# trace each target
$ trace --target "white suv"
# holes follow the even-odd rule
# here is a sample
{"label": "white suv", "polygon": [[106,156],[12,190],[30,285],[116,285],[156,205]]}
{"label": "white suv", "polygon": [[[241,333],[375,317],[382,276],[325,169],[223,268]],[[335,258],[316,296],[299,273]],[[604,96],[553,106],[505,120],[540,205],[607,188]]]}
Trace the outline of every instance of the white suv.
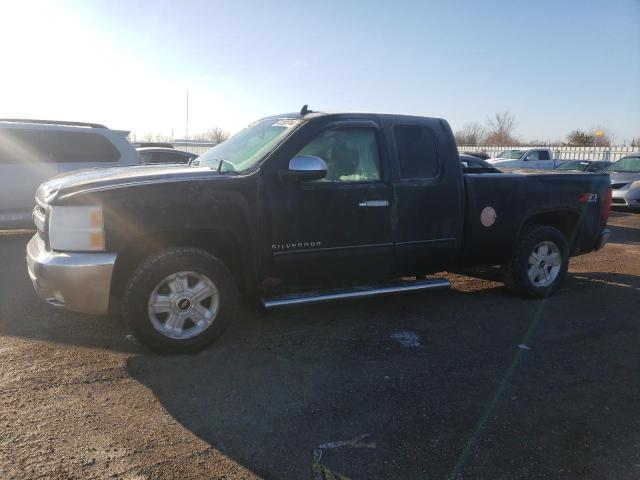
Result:
{"label": "white suv", "polygon": [[80,122],[16,119],[0,119],[0,227],[32,227],[31,214],[34,204],[35,191],[42,182],[53,176],[72,170],[84,168],[131,165],[142,163],[140,156],[127,139],[128,132],[108,129],[104,125]]}

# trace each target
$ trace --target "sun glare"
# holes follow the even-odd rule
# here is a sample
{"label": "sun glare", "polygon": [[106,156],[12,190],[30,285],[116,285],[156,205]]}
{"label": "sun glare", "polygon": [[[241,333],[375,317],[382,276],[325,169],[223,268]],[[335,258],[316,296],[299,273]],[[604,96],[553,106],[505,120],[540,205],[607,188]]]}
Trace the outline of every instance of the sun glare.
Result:
{"label": "sun glare", "polygon": [[0,91],[0,102],[5,117],[50,118],[104,123],[113,128],[170,134],[181,137],[186,133],[186,92],[188,88],[191,100],[190,111],[191,133],[207,129],[223,119],[227,129],[238,129],[253,118],[254,113],[243,107],[243,94],[228,75],[212,76],[204,73],[196,74],[176,68],[166,71],[171,62],[158,66],[155,58],[147,58],[138,51],[135,45],[123,45],[119,43],[116,32],[106,30],[103,25],[95,25],[77,8],[69,4],[48,2],[8,2],[3,4],[2,16],[7,20],[0,31],[0,41],[5,45],[14,45],[3,52],[3,79]]}

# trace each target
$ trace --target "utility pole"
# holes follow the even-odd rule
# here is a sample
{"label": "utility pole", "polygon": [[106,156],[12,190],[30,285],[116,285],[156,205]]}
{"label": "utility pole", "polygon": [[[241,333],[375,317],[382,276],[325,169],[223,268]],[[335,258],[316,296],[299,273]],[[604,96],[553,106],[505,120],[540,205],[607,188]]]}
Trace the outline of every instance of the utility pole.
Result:
{"label": "utility pole", "polygon": [[189,92],[187,88],[186,93],[186,121],[185,142],[185,149],[186,149],[188,141],[189,129]]}

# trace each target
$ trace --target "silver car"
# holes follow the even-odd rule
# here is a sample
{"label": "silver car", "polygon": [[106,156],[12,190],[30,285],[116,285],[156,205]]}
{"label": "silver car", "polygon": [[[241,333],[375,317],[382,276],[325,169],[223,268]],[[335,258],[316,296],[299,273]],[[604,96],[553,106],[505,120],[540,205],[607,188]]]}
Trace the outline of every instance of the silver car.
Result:
{"label": "silver car", "polygon": [[169,164],[173,163],[180,164],[187,164],[193,159],[198,157],[198,155],[193,153],[172,148],[160,147],[139,147],[141,148],[136,148],[144,164]]}
{"label": "silver car", "polygon": [[612,205],[629,208],[640,212],[640,153],[622,158],[610,166],[605,172],[609,173],[612,186]]}
{"label": "silver car", "polygon": [[49,178],[68,171],[86,168],[133,165],[142,163],[140,157],[126,137],[129,132],[109,129],[103,125],[80,122],[22,119],[0,119],[0,228],[33,227],[31,216],[35,201],[34,197],[37,186]]}

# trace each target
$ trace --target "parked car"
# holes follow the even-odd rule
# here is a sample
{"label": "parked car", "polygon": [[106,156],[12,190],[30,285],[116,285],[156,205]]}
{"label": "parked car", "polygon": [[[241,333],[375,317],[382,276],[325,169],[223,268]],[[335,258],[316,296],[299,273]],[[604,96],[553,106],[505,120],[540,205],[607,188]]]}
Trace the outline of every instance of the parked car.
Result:
{"label": "parked car", "polygon": [[199,350],[219,337],[235,316],[239,292],[260,298],[265,309],[400,292],[448,288],[447,279],[396,280],[455,268],[502,265],[510,291],[530,298],[544,298],[554,293],[566,275],[569,257],[600,249],[607,242],[611,191],[608,176],[527,172],[463,175],[453,134],[446,120],[413,116],[310,112],[305,108],[299,113],[263,118],[199,157],[199,166],[157,165],[78,172],[52,179],[38,188],[36,219],[38,230],[27,246],[28,269],[37,293],[51,304],[80,312],[106,314],[110,305],[121,305],[124,316],[136,338],[158,352],[173,353]]}
{"label": "parked car", "polygon": [[0,119],[0,227],[33,227],[31,216],[34,205],[33,197],[37,188],[44,180],[67,171],[91,167],[131,165],[140,163],[140,156],[126,139],[128,132],[109,129],[103,125],[90,123],[62,121],[15,119]]}
{"label": "parked car", "polygon": [[491,158],[490,155],[487,154],[483,152],[471,151],[465,151],[461,154],[473,156],[479,158],[483,160],[487,160]]}
{"label": "parked car", "polygon": [[500,173],[500,170],[496,169],[493,165],[477,157],[471,155],[459,154],[460,161],[462,165],[464,173]]}
{"label": "parked car", "polygon": [[580,160],[572,160],[570,161],[565,161],[559,164],[555,168],[555,170],[572,171],[597,172],[600,172],[604,170],[613,163],[606,161]]}
{"label": "parked car", "polygon": [[500,152],[496,158],[489,159],[488,162],[498,168],[518,168],[541,169],[552,169],[562,161],[554,160],[552,150],[548,148],[533,148],[524,150],[507,150]]}
{"label": "parked car", "polygon": [[604,172],[609,173],[612,188],[613,204],[620,207],[629,208],[636,211],[640,211],[640,155],[636,154],[622,158],[609,166]]}
{"label": "parked car", "polygon": [[175,148],[173,144],[168,142],[136,142],[132,144],[136,149],[140,148],[153,147],[170,148],[171,149]]}
{"label": "parked car", "polygon": [[193,159],[198,157],[198,155],[190,152],[174,149],[176,148],[146,147],[136,149],[140,155],[143,164],[159,164],[176,163],[180,164],[184,163],[188,163]]}

